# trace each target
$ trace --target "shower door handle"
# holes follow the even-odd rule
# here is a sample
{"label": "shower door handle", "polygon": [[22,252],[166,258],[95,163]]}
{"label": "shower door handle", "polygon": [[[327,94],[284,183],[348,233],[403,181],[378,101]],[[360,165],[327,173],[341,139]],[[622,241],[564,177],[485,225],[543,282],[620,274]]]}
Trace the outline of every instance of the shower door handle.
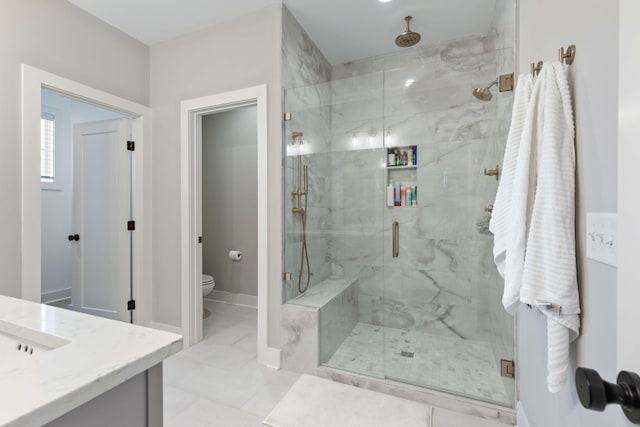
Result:
{"label": "shower door handle", "polygon": [[392,254],[393,258],[397,258],[399,255],[399,223],[395,220],[392,225]]}

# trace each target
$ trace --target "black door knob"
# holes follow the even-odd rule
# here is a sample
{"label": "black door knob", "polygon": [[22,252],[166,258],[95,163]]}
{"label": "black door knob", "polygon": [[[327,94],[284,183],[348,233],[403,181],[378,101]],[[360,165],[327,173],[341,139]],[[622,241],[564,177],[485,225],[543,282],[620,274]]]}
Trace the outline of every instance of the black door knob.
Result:
{"label": "black door knob", "polygon": [[575,378],[577,392],[581,403],[585,408],[598,411],[603,411],[608,404],[618,404],[622,406],[623,411],[629,420],[635,424],[640,424],[640,377],[636,373],[625,371],[620,371],[615,384],[604,381],[596,371],[592,369],[578,367],[576,371]]}
{"label": "black door knob", "polygon": [[69,241],[78,241],[80,240],[80,236],[77,234],[73,234],[75,235],[69,235],[68,238]]}

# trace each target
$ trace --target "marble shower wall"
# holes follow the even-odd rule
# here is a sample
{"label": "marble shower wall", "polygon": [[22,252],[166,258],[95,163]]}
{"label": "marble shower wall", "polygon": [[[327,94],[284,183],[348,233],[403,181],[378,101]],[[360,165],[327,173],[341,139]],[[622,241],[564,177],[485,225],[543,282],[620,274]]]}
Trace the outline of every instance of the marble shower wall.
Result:
{"label": "marble shower wall", "polygon": [[[502,285],[491,259],[492,237],[487,231],[489,216],[483,208],[494,201],[498,181],[483,175],[483,168],[495,168],[501,161],[509,123],[512,93],[499,94],[495,89],[493,102],[481,102],[470,96],[474,87],[487,85],[500,73],[513,71],[513,49],[505,46],[503,36],[494,33],[333,66],[333,84],[331,186],[331,253],[335,273],[359,279],[359,321],[490,342],[497,356],[507,358],[513,355],[512,320],[503,314],[498,291]],[[380,139],[384,134],[386,146],[418,145],[418,169],[409,171],[388,171],[383,166],[387,153]],[[396,181],[418,185],[418,207],[385,208],[387,182]],[[400,257],[391,257],[391,225],[394,220],[400,223]]]}
{"label": "marble shower wall", "polygon": [[[358,322],[490,342],[494,354],[499,358],[513,358],[513,322],[501,306],[502,281],[492,262],[492,237],[488,231],[489,214],[483,209],[494,201],[498,181],[483,175],[483,170],[501,163],[509,125],[513,92],[500,93],[493,87],[494,99],[489,102],[480,102],[471,96],[473,88],[487,85],[499,75],[514,72],[514,13],[511,0],[498,0],[493,30],[488,34],[415,48],[331,67],[285,7],[283,19],[283,80],[285,87],[285,111],[292,111],[293,119],[285,124],[285,142],[290,142],[292,130],[305,132],[302,148],[289,146],[284,154],[285,195],[297,188],[296,150],[301,150],[304,164],[309,165],[308,242],[313,286],[331,276],[358,281]],[[300,219],[290,214],[294,199],[287,196],[285,204],[285,270],[294,273],[293,280],[285,283],[284,302],[295,297],[300,257]],[[386,184],[394,180],[418,185],[418,207],[386,208]],[[418,145],[418,164],[415,170],[389,172],[385,166],[387,146]],[[391,222],[400,223],[400,257],[391,257]]]}
{"label": "marble shower wall", "polygon": [[[282,65],[283,98],[284,102],[283,111],[292,113],[292,120],[283,122],[283,163],[285,204],[284,209],[284,271],[292,273],[292,280],[283,282],[283,301],[285,302],[298,295],[297,285],[300,269],[300,261],[302,242],[302,219],[300,214],[293,214],[291,210],[298,202],[290,193],[297,190],[298,154],[303,155],[302,164],[309,167],[309,192],[307,204],[307,244],[312,273],[311,286],[321,282],[331,274],[331,266],[329,259],[329,235],[330,201],[324,196],[330,193],[330,165],[328,152],[331,144],[331,95],[330,90],[331,66],[317,47],[286,7],[283,6]],[[296,130],[304,133],[303,144],[292,144],[292,134]],[[306,269],[303,275],[303,284],[306,283]]]}

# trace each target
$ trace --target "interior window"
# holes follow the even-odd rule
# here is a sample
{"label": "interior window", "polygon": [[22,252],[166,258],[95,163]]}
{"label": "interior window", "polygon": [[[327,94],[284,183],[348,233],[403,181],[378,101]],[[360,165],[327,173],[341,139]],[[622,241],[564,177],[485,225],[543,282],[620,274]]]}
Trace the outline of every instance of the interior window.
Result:
{"label": "interior window", "polygon": [[47,113],[42,113],[41,118],[41,182],[52,183],[55,181],[55,116]]}

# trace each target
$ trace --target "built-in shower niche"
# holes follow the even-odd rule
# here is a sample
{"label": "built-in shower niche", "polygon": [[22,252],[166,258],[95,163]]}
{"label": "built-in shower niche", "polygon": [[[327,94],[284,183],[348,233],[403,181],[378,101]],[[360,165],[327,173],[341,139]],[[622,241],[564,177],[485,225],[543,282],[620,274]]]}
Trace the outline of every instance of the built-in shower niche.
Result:
{"label": "built-in shower niche", "polygon": [[282,322],[282,360],[283,368],[298,372],[314,372],[318,366],[329,361],[336,351],[351,333],[358,321],[358,280],[347,280],[339,278],[329,278],[309,289],[306,293],[295,298],[281,306]]}

